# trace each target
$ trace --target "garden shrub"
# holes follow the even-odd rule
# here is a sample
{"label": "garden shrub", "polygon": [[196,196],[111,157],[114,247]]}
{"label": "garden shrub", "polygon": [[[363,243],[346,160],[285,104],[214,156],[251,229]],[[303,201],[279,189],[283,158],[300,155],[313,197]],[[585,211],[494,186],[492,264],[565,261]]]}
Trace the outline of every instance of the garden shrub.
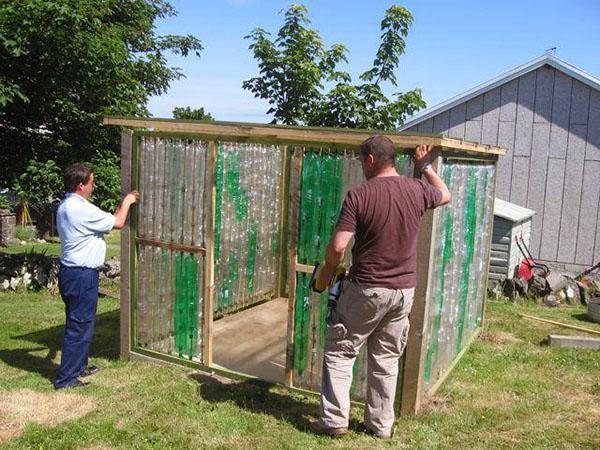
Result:
{"label": "garden shrub", "polygon": [[20,241],[30,241],[34,240],[37,236],[37,230],[35,226],[31,225],[25,226],[19,226],[15,227],[15,234],[16,238]]}

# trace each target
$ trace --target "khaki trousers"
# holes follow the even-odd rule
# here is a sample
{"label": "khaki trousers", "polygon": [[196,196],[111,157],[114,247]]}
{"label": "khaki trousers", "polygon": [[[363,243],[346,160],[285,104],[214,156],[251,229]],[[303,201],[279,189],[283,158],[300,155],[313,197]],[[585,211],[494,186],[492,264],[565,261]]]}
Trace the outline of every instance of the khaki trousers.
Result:
{"label": "khaki trousers", "polygon": [[395,418],[394,407],[399,361],[407,342],[409,326],[408,317],[413,304],[414,289],[394,289],[365,287],[347,279],[343,282],[343,289],[335,309],[330,315],[327,323],[321,394],[320,421],[323,426],[335,428],[348,426],[350,405],[350,389],[352,381],[352,368],[360,349],[366,341],[367,349],[367,396],[364,416],[365,426],[381,437],[390,437]]}

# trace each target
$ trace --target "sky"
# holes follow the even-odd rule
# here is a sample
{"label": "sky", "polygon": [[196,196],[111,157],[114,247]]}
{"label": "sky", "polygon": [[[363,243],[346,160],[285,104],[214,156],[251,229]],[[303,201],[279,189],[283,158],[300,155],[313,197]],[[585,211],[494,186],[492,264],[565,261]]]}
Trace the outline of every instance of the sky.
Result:
{"label": "sky", "polygon": [[[387,8],[393,4],[405,7],[413,14],[414,22],[406,42],[406,50],[396,71],[398,86],[382,85],[387,95],[420,87],[429,108],[529,61],[556,46],[556,57],[600,78],[600,0],[416,0],[396,2],[375,0],[306,0],[302,2],[307,8],[312,27],[318,30],[327,47],[342,42],[347,48],[348,63],[341,66],[357,83],[359,75],[370,68],[380,42],[380,23]],[[167,93],[150,99],[148,107],[154,117],[170,118],[175,107],[203,107],[218,120],[263,123],[270,122],[272,118],[266,115],[269,105],[242,88],[243,81],[258,75],[258,65],[248,48],[250,41],[243,38],[258,26],[276,35],[283,22],[283,13],[292,2],[271,0],[170,0],[179,15],[159,20],[156,24],[157,34],[192,34],[201,40],[204,48],[199,57],[191,56],[184,58],[172,55],[168,57],[169,65],[183,69],[186,78],[173,81]]]}

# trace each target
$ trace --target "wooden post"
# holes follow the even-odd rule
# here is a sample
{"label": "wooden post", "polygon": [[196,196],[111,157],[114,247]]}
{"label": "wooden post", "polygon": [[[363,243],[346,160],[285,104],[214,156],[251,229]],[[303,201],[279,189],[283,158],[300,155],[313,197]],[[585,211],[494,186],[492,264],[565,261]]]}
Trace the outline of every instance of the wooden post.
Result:
{"label": "wooden post", "polygon": [[[417,282],[412,310],[410,316],[410,326],[408,342],[405,352],[400,411],[401,415],[415,414],[419,409],[422,396],[422,376],[425,356],[424,345],[424,340],[427,330],[427,315],[429,284],[432,271],[432,261],[434,257],[435,241],[436,217],[433,210],[429,210],[424,215],[421,221],[417,245]],[[434,170],[439,173],[442,166],[441,152],[436,152],[433,163]],[[420,174],[419,169],[415,167],[415,174]]]}
{"label": "wooden post", "polygon": [[288,225],[290,180],[290,162],[289,147],[284,146],[283,151],[281,187],[281,196],[280,209],[281,213],[280,228],[279,253],[278,265],[279,267],[276,294],[279,297],[285,297],[286,291],[286,270],[288,266],[286,262],[288,239]]}
{"label": "wooden post", "polygon": [[288,312],[287,346],[286,355],[286,367],[285,384],[290,387],[293,386],[293,356],[295,309],[296,271],[298,225],[301,190],[301,178],[303,155],[303,149],[300,147],[294,147],[294,151],[291,163],[290,184],[290,214],[288,256],[288,285],[289,289]]}
{"label": "wooden post", "polygon": [[208,147],[208,160],[206,172],[207,180],[206,180],[208,204],[205,226],[205,245],[206,251],[204,265],[204,283],[205,287],[203,333],[203,358],[204,364],[210,367],[213,363],[213,324],[214,302],[215,289],[214,280],[215,228],[216,206],[216,177],[218,149],[215,141],[210,141]]}
{"label": "wooden post", "polygon": [[483,295],[481,314],[481,318],[479,326],[481,329],[484,325],[485,311],[485,305],[487,297],[489,277],[489,271],[493,238],[494,212],[495,196],[497,188],[498,164],[498,157],[495,157],[493,161],[494,167],[494,183],[491,200],[491,217],[488,226],[488,250],[486,254],[486,278],[484,281],[485,287]]}
{"label": "wooden post", "polygon": [[[131,270],[133,262],[130,257],[131,253],[132,232],[131,232],[129,220],[120,232],[120,261],[121,259],[120,274],[120,356],[124,359],[129,359],[131,348],[131,325],[130,321],[131,315],[131,293],[130,288],[132,272]],[[130,130],[122,131],[121,138],[121,175],[122,181],[121,191],[123,195],[131,191],[132,171],[132,148],[133,134]]]}

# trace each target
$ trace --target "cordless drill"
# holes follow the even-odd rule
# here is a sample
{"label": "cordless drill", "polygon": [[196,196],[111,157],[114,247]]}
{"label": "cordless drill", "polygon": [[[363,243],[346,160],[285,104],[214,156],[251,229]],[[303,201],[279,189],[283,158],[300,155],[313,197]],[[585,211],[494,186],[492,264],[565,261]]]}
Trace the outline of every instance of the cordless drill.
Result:
{"label": "cordless drill", "polygon": [[317,262],[312,274],[309,282],[309,286],[311,290],[318,293],[322,293],[328,287],[328,306],[333,308],[341,293],[342,283],[346,275],[346,270],[344,266],[338,265],[335,270],[332,278],[329,284],[325,284],[323,280],[320,277],[320,271],[322,270],[322,266]]}

